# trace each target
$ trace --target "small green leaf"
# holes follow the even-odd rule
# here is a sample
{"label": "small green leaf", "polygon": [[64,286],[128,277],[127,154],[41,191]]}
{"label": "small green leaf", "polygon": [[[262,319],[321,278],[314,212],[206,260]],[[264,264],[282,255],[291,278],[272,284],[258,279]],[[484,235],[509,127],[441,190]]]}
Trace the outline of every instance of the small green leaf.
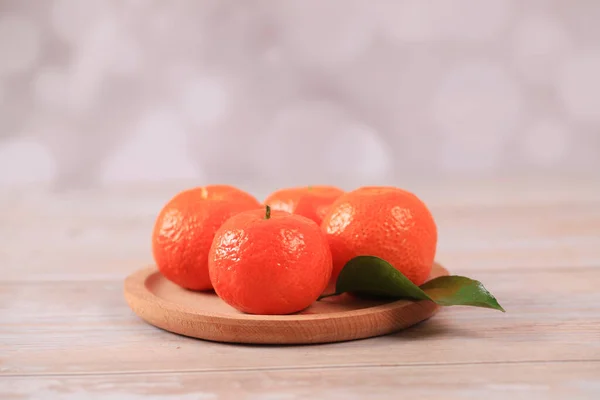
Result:
{"label": "small green leaf", "polygon": [[445,276],[436,278],[419,287],[412,283],[408,278],[386,261],[380,258],[372,256],[359,256],[352,259],[344,266],[337,279],[335,293],[321,296],[319,300],[323,298],[342,294],[348,292],[356,294],[371,295],[399,299],[422,300],[429,300],[443,306],[464,305],[488,308],[504,311],[495,298],[480,282],[462,276]]}
{"label": "small green leaf", "polygon": [[445,306],[462,305],[472,306],[496,309],[504,312],[505,311],[497,301],[495,297],[485,288],[481,282],[466,277],[458,276],[443,276],[431,280],[419,287],[426,292],[437,304]]}

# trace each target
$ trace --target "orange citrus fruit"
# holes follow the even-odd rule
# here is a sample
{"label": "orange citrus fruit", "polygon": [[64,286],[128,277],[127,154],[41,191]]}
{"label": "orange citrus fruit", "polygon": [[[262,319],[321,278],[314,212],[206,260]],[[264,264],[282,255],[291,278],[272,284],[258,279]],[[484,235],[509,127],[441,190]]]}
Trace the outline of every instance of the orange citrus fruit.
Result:
{"label": "orange citrus fruit", "polygon": [[208,272],[208,254],[216,231],[228,218],[240,212],[261,207],[260,203],[251,195],[237,188],[226,185],[211,185],[186,190],[175,195],[161,210],[155,222],[152,237],[152,246],[153,256],[159,270],[165,278],[184,288],[194,290],[208,290],[212,288]]}
{"label": "orange citrus fruit", "polygon": [[209,272],[214,289],[219,297],[233,307],[245,313],[258,314],[289,314],[303,310],[313,303],[328,285],[332,271],[332,262],[331,253],[325,237],[319,226],[313,221],[301,216],[275,210],[271,211],[267,205],[266,209],[248,211],[235,215],[223,224],[216,234],[209,254]]}
{"label": "orange citrus fruit", "polygon": [[425,204],[413,193],[395,187],[362,187],[341,196],[336,200],[323,220],[322,227],[328,239],[333,257],[333,279],[336,279],[343,266],[351,259],[360,255],[376,256],[387,261],[417,285],[424,283],[429,276],[435,257],[437,242],[437,227],[432,215]]}
{"label": "orange citrus fruit", "polygon": [[306,187],[298,187],[281,189],[270,194],[263,203],[268,205],[274,210],[280,210],[295,214],[301,215],[310,219],[320,225],[325,214],[330,206],[344,191],[336,187],[330,186],[310,186]]}

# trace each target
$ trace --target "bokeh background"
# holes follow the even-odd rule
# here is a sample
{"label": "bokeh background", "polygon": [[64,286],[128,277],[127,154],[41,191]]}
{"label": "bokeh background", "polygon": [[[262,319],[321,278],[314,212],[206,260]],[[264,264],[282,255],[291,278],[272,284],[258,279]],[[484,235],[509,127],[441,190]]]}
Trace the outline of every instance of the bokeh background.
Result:
{"label": "bokeh background", "polygon": [[0,0],[0,191],[27,184],[56,191],[163,182],[230,183],[249,189],[332,182],[344,187],[382,183],[401,184],[406,181],[517,176],[600,175],[600,0],[439,0],[327,0],[244,1],[240,0],[167,1],[149,0],[55,1]]}

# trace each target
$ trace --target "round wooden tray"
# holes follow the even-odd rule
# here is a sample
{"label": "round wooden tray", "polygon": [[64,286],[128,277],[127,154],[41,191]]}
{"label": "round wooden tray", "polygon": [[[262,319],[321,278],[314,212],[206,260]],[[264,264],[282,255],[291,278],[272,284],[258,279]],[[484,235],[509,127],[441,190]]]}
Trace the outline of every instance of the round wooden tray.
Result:
{"label": "round wooden tray", "polygon": [[[437,305],[429,301],[412,302],[408,301],[388,301],[358,298],[346,294],[325,299],[315,303],[307,309],[297,314],[277,316],[255,315],[244,314],[226,304],[213,292],[195,292],[183,289],[167,280],[153,266],[138,271],[126,278],[124,287],[125,297],[132,310],[140,317],[152,325],[174,333],[206,340],[234,343],[269,344],[308,344],[346,341],[388,334],[406,328],[431,317],[438,309]],[[448,275],[448,271],[438,264],[434,264],[430,278]]]}

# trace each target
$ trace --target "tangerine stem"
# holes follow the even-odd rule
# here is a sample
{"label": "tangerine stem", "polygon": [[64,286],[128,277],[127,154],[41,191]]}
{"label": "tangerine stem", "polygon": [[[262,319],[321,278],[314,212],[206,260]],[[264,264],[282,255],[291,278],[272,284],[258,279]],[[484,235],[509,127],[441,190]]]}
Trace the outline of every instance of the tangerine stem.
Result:
{"label": "tangerine stem", "polygon": [[271,215],[271,209],[269,205],[266,205],[266,210],[265,219],[270,219]]}

